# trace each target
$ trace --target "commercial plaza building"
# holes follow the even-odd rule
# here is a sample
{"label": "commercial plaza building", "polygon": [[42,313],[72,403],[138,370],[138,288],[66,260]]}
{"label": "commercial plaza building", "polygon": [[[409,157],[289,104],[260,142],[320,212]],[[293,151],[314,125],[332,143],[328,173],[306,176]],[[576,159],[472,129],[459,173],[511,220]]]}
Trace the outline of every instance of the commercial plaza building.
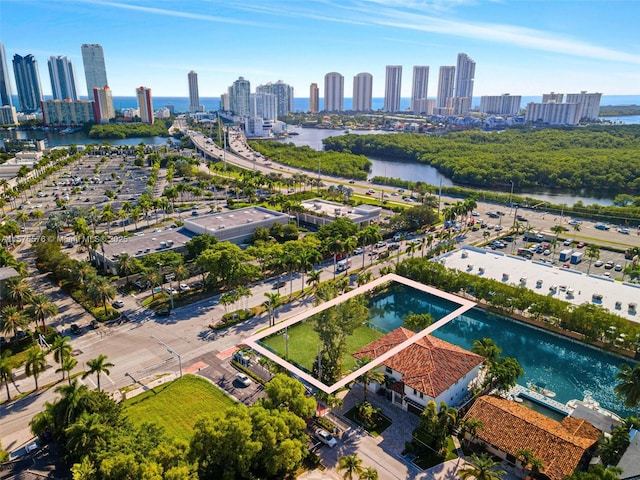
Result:
{"label": "commercial plaza building", "polygon": [[177,230],[168,230],[137,235],[133,237],[114,237],[111,242],[104,245],[104,253],[101,247],[90,251],[91,257],[95,259],[96,263],[102,266],[106,263],[107,268],[115,273],[117,263],[120,256],[125,254],[131,257],[139,258],[149,254],[168,250],[183,251],[187,242],[197,235],[206,233],[215,237],[220,241],[227,241],[238,244],[248,241],[256,228],[260,227],[269,228],[276,223],[286,225],[289,220],[289,215],[260,207],[248,207],[246,208],[219,213],[194,217],[184,222],[184,227]]}

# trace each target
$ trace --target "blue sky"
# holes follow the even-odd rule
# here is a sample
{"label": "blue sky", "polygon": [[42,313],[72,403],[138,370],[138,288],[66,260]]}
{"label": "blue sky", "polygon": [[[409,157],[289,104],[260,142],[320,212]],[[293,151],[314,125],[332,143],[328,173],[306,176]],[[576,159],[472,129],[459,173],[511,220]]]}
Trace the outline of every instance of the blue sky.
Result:
{"label": "blue sky", "polygon": [[0,0],[0,39],[4,44],[10,71],[13,54],[34,54],[39,63],[41,82],[45,94],[52,93],[46,64],[50,55],[66,55],[73,61],[81,96],[87,95],[79,45],[83,43],[100,43],[104,49],[109,82],[115,96],[135,96],[135,88],[142,85],[152,88],[154,96],[188,96],[187,73],[193,69],[198,73],[200,96],[219,96],[240,75],[251,81],[252,89],[264,82],[281,80],[294,86],[296,97],[308,97],[309,83],[318,82],[322,96],[324,74],[335,70],[345,76],[345,96],[351,97],[353,75],[363,71],[373,74],[373,96],[383,96],[385,64],[403,65],[402,97],[410,97],[412,65],[430,65],[429,96],[435,98],[439,65],[455,65],[457,53],[465,52],[477,62],[474,96],[505,94],[536,95],[551,91],[561,92],[596,91],[609,95],[640,94],[640,36],[637,30],[640,2],[635,0],[281,0]]}

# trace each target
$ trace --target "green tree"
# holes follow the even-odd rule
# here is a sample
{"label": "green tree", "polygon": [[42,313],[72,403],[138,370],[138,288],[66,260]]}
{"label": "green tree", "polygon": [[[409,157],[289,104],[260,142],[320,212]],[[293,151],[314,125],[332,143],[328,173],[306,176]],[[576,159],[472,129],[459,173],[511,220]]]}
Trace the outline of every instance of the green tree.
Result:
{"label": "green tree", "polygon": [[[374,383],[382,384],[384,382],[385,378],[384,374],[379,370],[375,367],[369,369],[358,377],[357,380],[362,383],[363,387],[363,403],[365,403],[367,399],[367,393],[369,384],[373,382]],[[363,367],[370,363],[373,360],[369,357],[364,357],[356,359],[354,370],[358,370]]]}
{"label": "green tree", "polygon": [[619,370],[616,375],[616,379],[620,382],[613,388],[619,400],[624,400],[624,403],[627,408],[637,409],[640,405],[640,365],[632,367],[627,364],[624,364],[619,367]]}
{"label": "green tree", "polygon": [[63,379],[66,373],[69,384],[71,385],[71,371],[76,367],[78,363],[78,359],[71,357],[67,357],[69,358],[65,358],[58,369],[56,369],[56,373],[62,373]]}
{"label": "green tree", "polygon": [[25,365],[25,373],[28,377],[33,376],[35,383],[35,390],[38,391],[38,378],[40,374],[45,370],[47,364],[46,357],[45,353],[39,346],[35,345],[28,350],[27,357]]}
{"label": "green tree", "polygon": [[338,459],[338,466],[337,470],[340,472],[344,472],[343,477],[344,480],[355,480],[354,474],[359,476],[363,472],[362,460],[355,454],[343,456]]}
{"label": "green tree", "polygon": [[126,283],[129,284],[129,276],[139,270],[139,266],[136,259],[125,253],[118,256],[118,260],[116,263],[116,269],[120,277],[126,277]]}
{"label": "green tree", "polygon": [[531,450],[527,449],[521,449],[516,452],[516,456],[522,463],[523,468],[528,469],[530,473],[531,478],[538,478],[539,475],[544,472],[544,467],[543,463],[541,459],[536,457]]}
{"label": "green tree", "polygon": [[379,479],[379,475],[377,471],[377,470],[372,467],[366,467],[359,475],[359,480],[377,480]]}
{"label": "green tree", "polygon": [[[70,344],[70,337],[66,336],[65,337],[57,336],[51,346],[51,352],[53,353],[54,359],[61,367],[71,356],[73,348]],[[62,381],[65,377],[65,369],[61,370],[62,374]]]}
{"label": "green tree", "polygon": [[476,480],[498,480],[502,479],[506,472],[500,468],[500,462],[495,461],[486,453],[479,454],[481,455],[472,454],[469,461],[457,472],[459,477],[463,480],[473,479]]}
{"label": "green tree", "polygon": [[72,466],[71,471],[73,480],[92,480],[96,471],[95,467],[93,463],[88,456],[84,456],[80,463],[76,463]]}
{"label": "green tree", "polygon": [[281,295],[276,292],[265,292],[264,294],[267,298],[263,305],[268,309],[269,315],[269,326],[275,325],[277,316],[276,312],[277,308],[281,305],[282,301]]}
{"label": "green tree", "polygon": [[36,325],[40,322],[42,326],[42,333],[46,332],[46,322],[47,318],[55,316],[58,312],[57,305],[51,301],[51,300],[47,295],[41,294],[36,294],[31,297],[28,308],[26,309],[26,313],[32,318]]}
{"label": "green tree", "polygon": [[4,383],[5,385],[7,397],[7,401],[11,401],[11,397],[10,393],[9,384],[12,380],[13,376],[12,372],[15,365],[13,358],[11,358],[11,351],[5,350],[0,356],[0,383]]}
{"label": "green tree", "polygon": [[19,310],[23,309],[25,304],[29,303],[33,292],[30,286],[24,278],[15,277],[7,280],[5,284],[7,299],[17,306]]}
{"label": "green tree", "polygon": [[505,357],[490,365],[485,378],[485,384],[503,391],[507,391],[516,384],[517,380],[520,376],[524,375],[524,371],[519,363],[515,358],[509,357]]}
{"label": "green tree", "polygon": [[16,337],[22,329],[26,327],[28,321],[17,307],[13,305],[6,305],[0,312],[0,332],[5,333],[11,333]]}
{"label": "green tree", "polygon": [[586,255],[589,260],[589,264],[587,274],[589,274],[591,266],[594,260],[598,260],[600,256],[600,249],[598,245],[592,243],[592,244],[587,245],[586,251]]}
{"label": "green tree", "polygon": [[87,293],[90,299],[97,305],[103,304],[105,315],[108,315],[108,311],[107,304],[116,297],[116,289],[106,278],[98,277],[93,277],[88,287]]}
{"label": "green tree", "polygon": [[95,373],[97,381],[97,387],[99,392],[101,391],[100,380],[101,374],[110,375],[110,368],[115,365],[107,361],[107,355],[100,354],[99,356],[93,359],[88,360],[86,363],[89,368],[82,376],[83,379]]}
{"label": "green tree", "polygon": [[304,419],[310,418],[314,415],[316,408],[316,400],[312,397],[307,397],[304,387],[299,381],[284,374],[278,374],[264,386],[267,397],[263,402],[264,408],[273,409],[278,408],[287,410]]}
{"label": "green tree", "polygon": [[492,339],[488,338],[482,338],[482,339],[474,341],[472,346],[471,351],[485,358],[487,364],[490,365],[495,364],[498,360],[502,351],[495,343]]}

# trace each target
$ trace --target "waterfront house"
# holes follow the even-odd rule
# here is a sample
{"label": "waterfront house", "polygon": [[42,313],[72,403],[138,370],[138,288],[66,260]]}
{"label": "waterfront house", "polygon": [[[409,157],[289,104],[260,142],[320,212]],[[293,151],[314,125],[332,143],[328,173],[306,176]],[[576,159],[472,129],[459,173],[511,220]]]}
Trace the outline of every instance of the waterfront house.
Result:
{"label": "waterfront house", "polygon": [[[432,400],[439,404],[443,402],[450,406],[459,404],[468,394],[470,385],[477,377],[482,367],[483,357],[432,336],[428,335],[383,362],[379,369],[384,373],[393,404],[415,414],[420,414],[428,402]],[[400,327],[366,346],[354,353],[354,357],[375,359],[416,334],[408,329]],[[368,385],[373,390],[378,389],[378,384]]]}
{"label": "waterfront house", "polygon": [[477,399],[465,415],[464,419],[475,419],[482,422],[483,427],[476,432],[476,436],[471,439],[467,433],[467,438],[483,445],[490,453],[506,460],[517,467],[524,468],[516,457],[518,450],[530,450],[535,457],[540,459],[544,468],[543,474],[551,480],[561,480],[572,473],[578,467],[587,463],[599,439],[601,432],[584,419],[566,417],[560,422],[513,401],[494,396],[484,396]]}

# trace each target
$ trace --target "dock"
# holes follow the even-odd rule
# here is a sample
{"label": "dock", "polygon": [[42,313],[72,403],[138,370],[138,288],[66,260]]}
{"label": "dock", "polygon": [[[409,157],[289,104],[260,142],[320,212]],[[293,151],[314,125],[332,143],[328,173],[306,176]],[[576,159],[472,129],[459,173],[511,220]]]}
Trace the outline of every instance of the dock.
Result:
{"label": "dock", "polygon": [[573,409],[564,404],[535,391],[520,385],[516,385],[509,390],[509,394],[515,397],[518,396],[542,405],[564,415],[568,416],[572,413]]}

